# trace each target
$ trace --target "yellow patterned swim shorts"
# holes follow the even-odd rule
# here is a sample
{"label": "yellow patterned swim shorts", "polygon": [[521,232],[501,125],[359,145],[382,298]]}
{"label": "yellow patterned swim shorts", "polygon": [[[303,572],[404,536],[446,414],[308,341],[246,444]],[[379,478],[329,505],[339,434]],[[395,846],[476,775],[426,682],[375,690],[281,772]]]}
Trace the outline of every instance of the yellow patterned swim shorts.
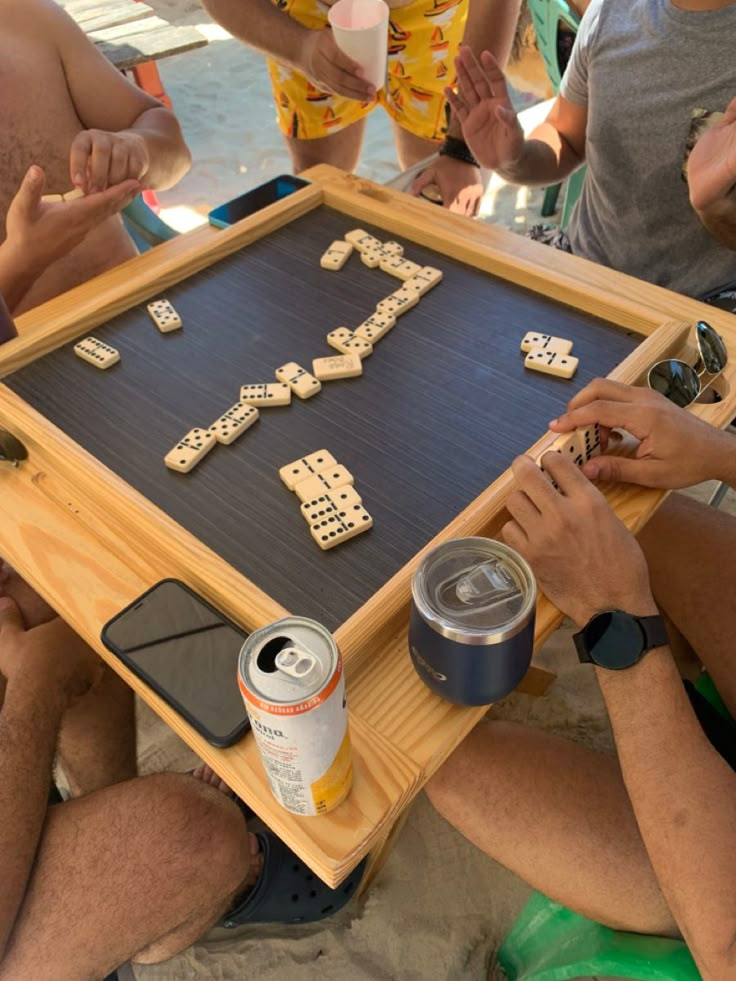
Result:
{"label": "yellow patterned swim shorts", "polygon": [[[414,0],[408,5],[390,10],[389,21],[387,85],[380,90],[373,102],[363,103],[319,91],[301,74],[270,59],[268,64],[280,128],[285,135],[301,139],[318,139],[338,131],[363,118],[380,103],[397,123],[418,137],[438,141],[444,138],[447,127],[447,106],[443,91],[445,86],[454,84],[455,76],[453,61],[463,37],[469,0]],[[284,12],[309,29],[318,29],[326,26],[328,7],[317,0],[271,0]]]}

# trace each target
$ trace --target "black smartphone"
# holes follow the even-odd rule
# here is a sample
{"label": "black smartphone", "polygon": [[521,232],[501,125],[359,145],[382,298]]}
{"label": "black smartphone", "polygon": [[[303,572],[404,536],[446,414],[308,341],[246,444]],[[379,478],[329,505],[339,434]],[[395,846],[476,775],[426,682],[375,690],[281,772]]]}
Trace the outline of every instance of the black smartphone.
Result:
{"label": "black smartphone", "polygon": [[300,189],[309,185],[309,181],[290,175],[281,175],[253,189],[210,211],[208,215],[209,222],[214,226],[224,228],[265,207],[276,202]]}
{"label": "black smartphone", "polygon": [[155,585],[106,624],[101,631],[102,642],[213,745],[224,748],[237,741],[249,727],[247,717],[237,681],[238,654],[248,634],[177,579],[166,579]]}

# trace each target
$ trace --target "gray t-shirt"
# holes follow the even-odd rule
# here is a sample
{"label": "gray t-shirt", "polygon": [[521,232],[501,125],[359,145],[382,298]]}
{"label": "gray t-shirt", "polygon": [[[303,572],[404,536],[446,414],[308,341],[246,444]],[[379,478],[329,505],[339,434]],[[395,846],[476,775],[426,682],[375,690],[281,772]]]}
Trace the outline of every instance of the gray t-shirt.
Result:
{"label": "gray t-shirt", "polygon": [[736,93],[736,3],[717,11],[695,12],[680,10],[669,0],[593,0],[583,19],[560,90],[562,97],[588,109],[586,141],[587,172],[583,189],[567,229],[574,252],[597,262],[691,296],[699,296],[726,285],[736,284],[736,253],[722,245],[706,231],[691,206],[683,173],[694,109],[722,112]]}

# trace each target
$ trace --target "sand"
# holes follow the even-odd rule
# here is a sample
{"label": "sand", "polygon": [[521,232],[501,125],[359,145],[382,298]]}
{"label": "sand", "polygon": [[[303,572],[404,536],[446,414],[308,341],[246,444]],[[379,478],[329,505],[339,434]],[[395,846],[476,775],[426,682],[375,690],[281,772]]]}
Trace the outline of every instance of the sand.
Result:
{"label": "sand", "polygon": [[[531,891],[523,882],[473,848],[435,813],[424,794],[419,794],[391,857],[366,897],[319,926],[251,927],[223,940],[211,935],[165,964],[135,969],[138,981],[230,981],[255,978],[263,981],[486,981],[497,948]],[[182,230],[196,223],[212,207],[290,168],[289,159],[277,130],[264,61],[210,22],[195,0],[147,0],[167,20],[197,25],[211,39],[208,47],[160,62],[161,74],[195,158],[192,170],[175,188],[160,195],[165,217]],[[559,673],[555,683],[543,699],[515,694],[492,710],[492,715],[543,727],[609,750],[612,744],[602,700],[592,671],[577,664],[568,629],[558,632],[537,659]],[[140,705],[141,767],[144,772],[166,769],[184,770],[195,762],[189,749],[144,706]],[[511,188],[494,179],[484,200],[484,217],[521,231],[538,218],[541,193]],[[398,174],[386,116],[375,111],[369,121],[359,173],[380,183],[395,179]]]}

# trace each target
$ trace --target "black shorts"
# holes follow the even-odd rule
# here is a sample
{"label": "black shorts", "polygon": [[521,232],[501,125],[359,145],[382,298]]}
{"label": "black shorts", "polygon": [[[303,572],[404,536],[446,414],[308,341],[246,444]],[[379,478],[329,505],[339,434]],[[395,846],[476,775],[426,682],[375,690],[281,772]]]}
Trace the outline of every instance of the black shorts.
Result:
{"label": "black shorts", "polygon": [[691,682],[685,680],[684,684],[692,706],[700,724],[711,744],[733,769],[736,770],[736,721],[725,717],[698,691]]}

